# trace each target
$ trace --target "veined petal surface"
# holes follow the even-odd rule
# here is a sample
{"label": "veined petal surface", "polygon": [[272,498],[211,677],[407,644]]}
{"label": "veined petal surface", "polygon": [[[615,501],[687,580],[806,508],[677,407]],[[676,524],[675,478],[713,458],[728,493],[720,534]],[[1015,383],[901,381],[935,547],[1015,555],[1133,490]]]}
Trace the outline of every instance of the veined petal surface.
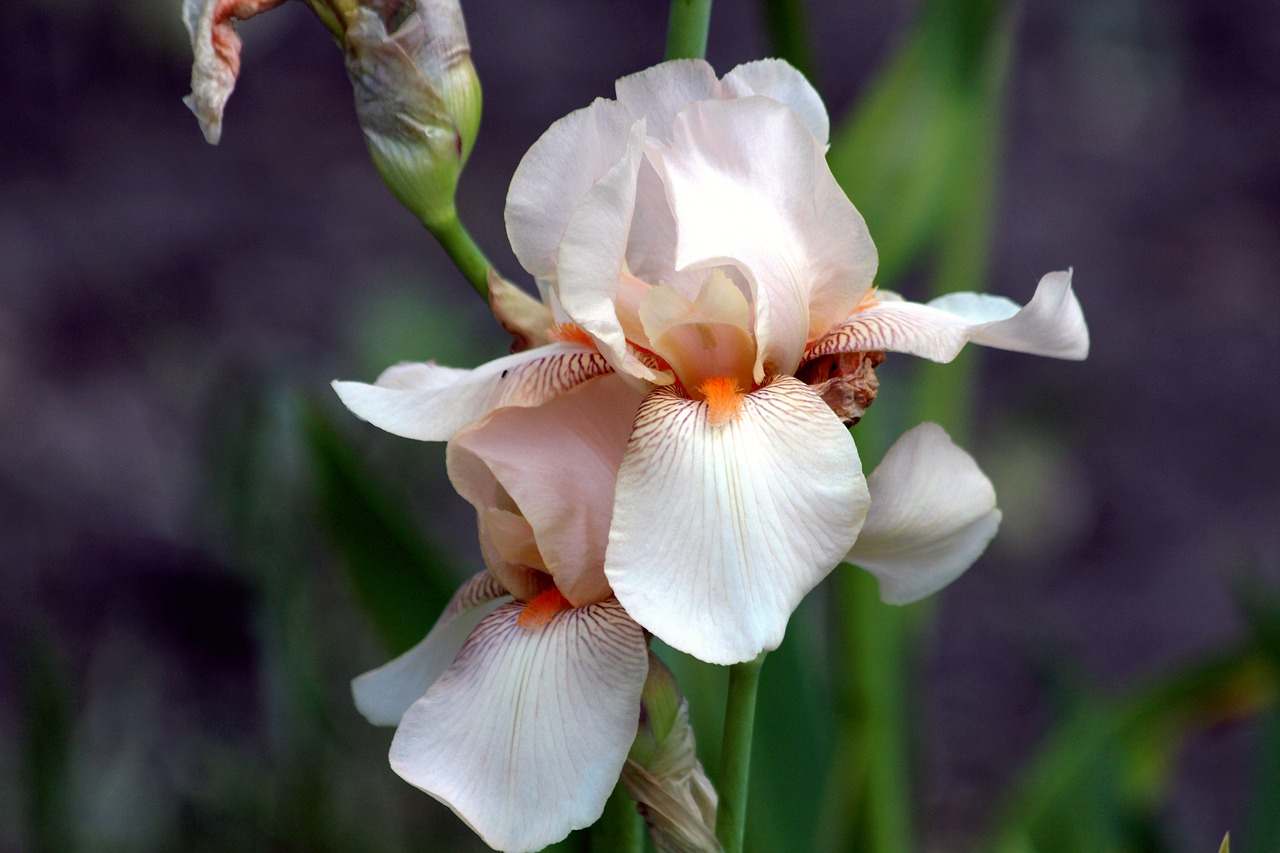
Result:
{"label": "veined petal surface", "polygon": [[638,727],[640,695],[649,666],[644,633],[613,600],[561,612],[539,630],[529,631],[516,625],[521,605],[505,604],[486,617],[469,637],[455,662],[404,715],[390,749],[391,766],[406,780],[447,804],[493,848],[505,851],[535,851],[597,821],[617,780]]}
{"label": "veined petal surface", "polygon": [[702,59],[681,59],[662,63],[618,79],[615,88],[618,103],[627,110],[633,121],[645,118],[648,134],[660,139],[669,140],[673,121],[677,113],[690,101],[715,99],[721,95],[721,85],[711,65]]}
{"label": "veined petal surface", "polygon": [[907,353],[940,362],[952,361],[968,341],[1008,350],[1073,360],[1086,358],[1090,340],[1080,305],[1072,290],[1070,270],[1045,274],[1025,308],[1003,297],[973,293],[953,293],[923,304],[904,301],[887,301],[858,312],[817,343],[805,354],[808,359],[835,353],[882,350]]}
{"label": "veined petal surface", "polygon": [[750,281],[755,301],[757,341],[760,351],[756,374],[762,380],[765,362],[781,373],[793,373],[809,341],[846,319],[868,289],[878,260],[864,221],[836,183],[808,126],[790,109],[770,99],[760,96],[725,101],[692,102],[676,117],[671,145],[650,142],[647,154],[663,181],[678,229],[677,266],[682,269],[735,264]]}
{"label": "veined petal surface", "polygon": [[708,423],[708,406],[663,388],[652,392],[640,407],[619,475],[605,571],[617,597],[635,619],[668,644],[710,663],[729,664],[748,660],[781,643],[789,616],[802,598],[846,555],[866,515],[869,499],[855,444],[834,413],[804,384],[790,377],[781,377],[742,399],[737,415],[716,427]]}
{"label": "veined petal surface", "polygon": [[993,486],[971,457],[955,445],[940,426],[925,422],[901,436],[867,480],[872,502],[861,533],[845,559],[877,576],[883,601],[893,604],[908,604],[930,595],[956,579],[981,555],[997,531],[1001,519]]}
{"label": "veined petal surface", "polygon": [[472,577],[456,592],[435,624],[423,640],[401,655],[380,667],[352,680],[352,691],[357,709],[374,725],[397,725],[403,714],[453,662],[466,638],[482,619],[509,598],[507,591],[486,571]]}
{"label": "veined petal surface", "polygon": [[611,594],[603,571],[616,479],[642,394],[631,388],[619,375],[598,378],[537,408],[499,411],[485,422],[458,435],[450,446],[450,472],[458,469],[457,455],[466,451],[481,459],[513,500],[532,527],[542,559],[560,591],[575,607],[604,599]]}
{"label": "veined petal surface", "polygon": [[576,345],[556,343],[503,357],[469,371],[429,364],[407,364],[389,368],[375,384],[337,381],[332,385],[344,404],[361,419],[398,436],[421,440],[448,440],[459,430],[497,408],[536,406],[588,380],[612,370],[599,352]]}

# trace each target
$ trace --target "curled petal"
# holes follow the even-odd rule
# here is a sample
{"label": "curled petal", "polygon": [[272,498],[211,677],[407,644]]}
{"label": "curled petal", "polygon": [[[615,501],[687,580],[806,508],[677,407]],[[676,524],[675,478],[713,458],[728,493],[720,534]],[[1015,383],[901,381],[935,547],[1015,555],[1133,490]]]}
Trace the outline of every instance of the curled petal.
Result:
{"label": "curled petal", "polygon": [[537,408],[499,411],[485,422],[458,435],[449,448],[449,470],[464,497],[472,500],[471,488],[460,477],[467,453],[481,460],[529,522],[547,572],[552,575],[558,588],[574,606],[601,600],[611,594],[603,569],[617,473],[642,396],[617,375],[596,379]]}
{"label": "curled petal", "polygon": [[243,20],[278,5],[284,0],[183,0],[183,19],[192,43],[194,58],[191,81],[192,92],[183,100],[196,116],[207,141],[216,145],[220,140],[223,111],[239,74],[242,43],[232,24],[233,19]]}
{"label": "curled petal", "polygon": [[893,604],[908,604],[930,595],[958,578],[983,552],[997,531],[1001,518],[992,484],[969,455],[954,444],[940,426],[926,422],[905,433],[890,449],[876,470],[867,479],[872,502],[861,532],[846,559],[878,577],[883,601]]}
{"label": "curled petal", "polygon": [[474,576],[456,592],[435,624],[423,640],[400,656],[378,668],[355,678],[352,683],[352,691],[357,709],[374,725],[397,725],[403,714],[453,662],[466,638],[481,620],[510,596],[489,573],[485,572]]}
{"label": "curled petal", "polygon": [[649,382],[671,381],[660,373],[642,363],[629,348],[618,312],[618,296],[625,269],[625,260],[636,202],[637,184],[645,134],[645,122],[642,118],[631,128],[626,150],[621,158],[583,197],[564,230],[558,257],[559,272],[555,291],[565,312],[597,341],[615,369]]}
{"label": "curled petal", "polygon": [[488,276],[489,302],[491,310],[501,325],[513,338],[511,352],[518,352],[550,343],[549,333],[555,321],[551,306],[533,297],[498,274],[495,268],[490,267]]}
{"label": "curled petal", "polygon": [[1086,358],[1090,340],[1081,307],[1071,287],[1070,270],[1045,274],[1025,308],[1003,297],[973,293],[952,293],[925,304],[889,300],[857,312],[808,351],[806,359],[837,353],[881,350],[908,353],[939,362],[951,362],[968,341],[1002,349],[1073,360]]}
{"label": "curled petal", "polygon": [[617,164],[627,150],[630,130],[634,121],[626,110],[615,102],[599,99],[590,106],[576,111],[557,121],[539,138],[525,155],[513,176],[507,198],[505,217],[508,235],[514,252],[524,268],[539,279],[554,279],[557,269],[557,252],[566,227],[578,204],[595,183]]}
{"label": "curled petal", "polygon": [[666,388],[652,392],[641,405],[619,475],[605,571],[616,595],[634,618],[669,645],[712,663],[727,664],[748,660],[781,642],[789,616],[803,596],[844,557],[857,534],[870,502],[854,442],[831,410],[807,386],[790,377],[781,377],[742,399],[738,411],[717,427],[708,422],[708,404],[684,399]]}
{"label": "curled petal", "polygon": [[676,263],[680,269],[735,264],[749,280],[755,301],[758,354],[755,378],[762,380],[766,362],[777,372],[794,373],[807,343],[847,318],[869,287],[877,264],[876,252],[864,222],[835,181],[808,126],[790,109],[764,97],[690,103],[676,118],[670,146],[651,142],[647,154],[662,178],[679,231]]}
{"label": "curled petal", "polygon": [[596,820],[617,781],[638,727],[640,695],[649,665],[643,632],[614,600],[563,611],[537,631],[527,631],[516,624],[522,605],[505,604],[485,618],[468,638],[455,662],[404,715],[391,747],[391,766],[406,780],[445,803],[494,848],[506,851],[535,851]]}
{"label": "curled petal", "polygon": [[501,358],[469,371],[429,364],[401,364],[388,369],[374,385],[337,380],[332,385],[344,404],[361,419],[399,436],[421,440],[446,440],[459,430],[497,408],[536,406],[592,378],[610,372],[608,362],[595,350],[572,344],[552,344]]}

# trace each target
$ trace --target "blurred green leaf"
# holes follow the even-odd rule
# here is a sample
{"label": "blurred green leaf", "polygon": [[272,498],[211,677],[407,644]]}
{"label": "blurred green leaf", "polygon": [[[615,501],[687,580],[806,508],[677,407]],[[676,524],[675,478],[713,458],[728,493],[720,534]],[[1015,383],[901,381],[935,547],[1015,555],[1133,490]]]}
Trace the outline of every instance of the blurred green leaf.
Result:
{"label": "blurred green leaf", "polygon": [[988,848],[1004,853],[1032,850],[1042,853],[1088,849],[1150,849],[1150,815],[1167,781],[1169,763],[1181,737],[1189,730],[1274,704],[1277,686],[1277,670],[1266,653],[1249,646],[1173,673],[1122,700],[1088,700],[1055,729],[1006,803]]}
{"label": "blurred green leaf", "polygon": [[69,836],[62,797],[69,780],[68,757],[72,719],[70,698],[64,672],[53,646],[41,637],[35,637],[20,649],[19,718],[22,722],[22,783],[26,799],[28,836],[34,850],[51,851],[66,849]]}
{"label": "blurred green leaf", "polygon": [[421,534],[421,526],[379,486],[319,405],[310,405],[305,416],[305,431],[313,464],[319,517],[341,559],[348,577],[381,638],[393,653],[400,653],[420,641],[452,595],[455,586],[444,559]]}
{"label": "blurred green leaf", "polygon": [[1224,837],[1219,849],[1219,853],[1230,853],[1230,836],[1229,831]]}
{"label": "blurred green leaf", "polygon": [[[880,254],[879,284],[891,286],[924,251],[939,246],[948,208],[990,203],[981,198],[989,187],[999,129],[999,113],[1011,38],[1006,4],[992,0],[930,0],[894,57],[885,65],[853,113],[833,134],[828,160],[836,178],[865,217]],[[968,252],[986,252],[984,216],[958,219],[949,229],[958,233],[950,240],[963,240],[971,229],[980,233]]]}
{"label": "blurred green leaf", "polygon": [[818,83],[815,67],[807,33],[806,13],[804,0],[760,0],[770,38],[770,55],[784,59],[806,76],[816,87]]}

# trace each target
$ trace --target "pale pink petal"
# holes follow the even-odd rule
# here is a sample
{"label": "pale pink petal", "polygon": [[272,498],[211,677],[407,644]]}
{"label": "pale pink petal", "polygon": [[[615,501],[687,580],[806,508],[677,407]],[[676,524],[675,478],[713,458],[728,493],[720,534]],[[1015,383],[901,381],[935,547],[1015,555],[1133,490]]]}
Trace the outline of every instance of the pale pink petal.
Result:
{"label": "pale pink petal", "polygon": [[687,59],[666,62],[618,79],[615,87],[618,103],[627,109],[633,120],[646,119],[648,134],[660,139],[669,140],[673,121],[677,113],[690,101],[715,99],[721,95],[721,86],[710,64],[701,59]]}
{"label": "pale pink petal", "polygon": [[650,394],[640,408],[619,476],[605,570],[611,586],[631,616],[669,645],[712,663],[729,664],[751,659],[781,642],[789,616],[803,596],[843,559],[859,530],[870,500],[854,441],[830,409],[808,387],[791,377],[781,377],[744,398],[736,417],[716,427],[708,423],[708,407],[663,388]]}
{"label": "pale pink petal", "polygon": [[625,271],[625,258],[636,200],[637,178],[643,152],[645,124],[643,118],[632,127],[625,152],[615,166],[599,179],[580,201],[565,230],[560,245],[555,291],[565,312],[599,343],[601,351],[616,369],[648,382],[671,382],[670,377],[652,369],[638,360],[627,344],[617,308],[617,296]]}
{"label": "pale pink petal", "polygon": [[555,277],[557,251],[570,218],[584,196],[598,180],[612,169],[627,152],[630,128],[634,122],[625,108],[613,101],[597,99],[592,105],[574,112],[556,122],[539,138],[525,155],[513,176],[507,199],[505,216],[508,235],[514,252],[525,269],[538,278],[551,279]]}
{"label": "pale pink petal", "polygon": [[456,458],[465,450],[484,462],[530,524],[545,566],[566,598],[575,605],[598,601],[611,594],[603,570],[616,478],[642,396],[616,375],[594,380],[537,408],[499,411],[477,427],[459,434],[450,446],[451,475],[461,460]]}
{"label": "pale pink petal", "polygon": [[755,343],[751,335],[751,310],[744,295],[721,269],[713,269],[708,274],[695,300],[690,300],[671,287],[664,285],[651,288],[639,308],[638,314],[651,350],[667,361],[686,388],[698,389],[704,381],[715,376],[730,377],[743,389],[751,389],[755,362]]}
{"label": "pale pink petal", "polygon": [[482,619],[509,598],[508,594],[488,572],[473,576],[458,590],[426,637],[412,648],[383,666],[359,676],[352,681],[352,691],[357,709],[374,725],[398,725],[403,714],[453,662],[466,638]]}
{"label": "pale pink petal", "polygon": [[829,118],[821,97],[801,72],[782,59],[762,59],[739,65],[724,76],[723,83],[725,94],[740,97],[752,95],[762,95],[783,104],[796,112],[809,128],[819,145],[826,147],[829,135]]}
{"label": "pale pink petal", "polygon": [[534,851],[596,821],[617,781],[638,727],[640,694],[649,668],[644,633],[614,600],[562,612],[543,628],[528,632],[516,624],[521,605],[506,604],[485,618],[470,636],[454,663],[404,715],[391,747],[391,766],[406,780],[448,805],[490,846],[503,851]]}
{"label": "pale pink petal", "polygon": [[1080,305],[1072,290],[1070,271],[1049,273],[1042,278],[1030,302],[1023,308],[1003,297],[972,293],[953,293],[924,304],[891,300],[855,313],[833,332],[816,343],[806,355],[808,359],[840,352],[884,351],[903,352],[941,362],[951,361],[968,342],[1039,355],[1076,360],[1086,358],[1090,341]]}
{"label": "pale pink petal", "polygon": [[598,352],[578,345],[554,343],[495,360],[470,371],[430,364],[403,364],[388,369],[374,385],[337,380],[332,385],[344,404],[358,417],[393,434],[420,440],[446,440],[459,430],[497,408],[537,406],[587,380],[611,372],[608,363]]}
{"label": "pale pink petal", "polygon": [[795,371],[807,343],[847,318],[869,287],[878,258],[863,220],[836,183],[808,126],[792,110],[762,96],[728,101],[705,101],[691,104],[676,117],[671,145],[651,143],[646,152],[663,180],[679,231],[676,266],[697,268],[735,264],[750,281],[755,300],[757,342],[760,349],[756,378],[762,378],[766,363],[782,374]]}
{"label": "pale pink petal", "polygon": [[529,544],[533,539],[532,528],[520,513],[514,501],[498,481],[486,463],[454,440],[448,445],[446,460],[449,477],[457,492],[476,509],[481,552],[488,569],[517,600],[527,601],[546,588],[546,577],[541,571],[544,567],[540,554],[533,560],[526,559]]}
{"label": "pale pink petal", "polygon": [[861,532],[846,559],[877,576],[883,601],[894,604],[907,604],[930,595],[958,578],[983,552],[997,531],[1001,518],[992,484],[969,455],[955,445],[938,424],[924,423],[904,434],[890,449],[876,470],[867,479],[872,503]]}

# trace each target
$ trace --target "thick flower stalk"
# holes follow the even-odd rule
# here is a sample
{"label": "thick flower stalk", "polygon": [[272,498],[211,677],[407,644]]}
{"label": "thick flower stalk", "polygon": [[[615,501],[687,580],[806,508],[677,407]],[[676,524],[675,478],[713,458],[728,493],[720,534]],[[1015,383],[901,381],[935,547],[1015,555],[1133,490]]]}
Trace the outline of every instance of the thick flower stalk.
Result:
{"label": "thick flower stalk", "polygon": [[[876,393],[874,367],[887,351],[949,361],[969,342],[1064,358],[1083,358],[1089,345],[1085,324],[1067,272],[1046,275],[1026,308],[994,295],[956,294],[919,305],[871,288],[877,253],[861,217],[837,185],[825,161],[829,119],[817,94],[797,71],[780,61],[749,62],[719,79],[703,61],[677,61],[618,80],[615,100],[601,100],[556,122],[526,155],[512,181],[505,214],[512,247],[545,294],[545,323],[521,330],[522,338],[549,342],[468,371],[428,364],[393,367],[373,385],[336,382],[337,393],[357,415],[393,433],[422,440],[445,440],[498,407],[532,411],[600,375],[615,375],[639,396],[617,473],[603,574],[618,600],[638,623],[676,648],[717,664],[744,662],[780,644],[790,614],[804,595],[844,559],[877,573],[890,600],[910,601],[947,583],[981,551],[968,548],[963,559],[938,545],[939,528],[912,525],[913,509],[876,498],[845,423],[857,419]],[[935,508],[967,543],[991,536],[973,536],[971,524],[994,513],[994,497],[958,488],[951,503]],[[912,438],[921,457],[950,460],[936,475],[986,478],[934,427]],[[881,487],[893,492],[919,474],[907,463],[889,468]],[[612,417],[579,396],[575,419]]]}

